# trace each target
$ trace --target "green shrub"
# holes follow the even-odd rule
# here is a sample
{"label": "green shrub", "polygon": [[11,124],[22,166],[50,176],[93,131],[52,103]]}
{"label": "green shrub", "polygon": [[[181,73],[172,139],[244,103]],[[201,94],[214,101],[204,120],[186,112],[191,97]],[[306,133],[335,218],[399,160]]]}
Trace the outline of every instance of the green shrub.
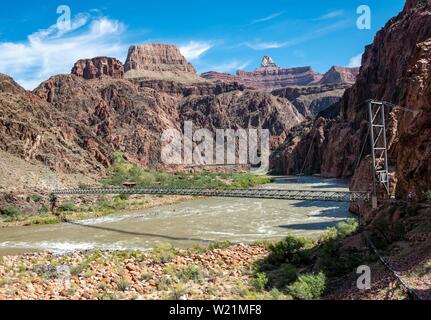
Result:
{"label": "green shrub", "polygon": [[7,207],[5,208],[1,208],[0,211],[0,215],[3,215],[9,217],[15,217],[19,215],[20,213],[19,209],[18,209],[15,207]]}
{"label": "green shrub", "polygon": [[45,206],[43,206],[39,208],[37,212],[38,214],[43,215],[48,213],[49,211],[49,209]]}
{"label": "green shrub", "polygon": [[77,210],[77,208],[75,204],[73,203],[65,203],[61,205],[58,209],[59,211],[64,212],[73,212]]}
{"label": "green shrub", "polygon": [[337,224],[337,233],[338,237],[345,237],[357,231],[359,225],[356,219],[350,219],[346,221],[343,221]]}
{"label": "green shrub", "polygon": [[117,284],[118,289],[121,291],[127,291],[129,287],[131,284],[130,282],[123,277],[121,277]]}
{"label": "green shrub", "polygon": [[263,292],[265,288],[268,283],[268,279],[265,273],[257,273],[254,279],[251,280],[251,285],[259,292]]}
{"label": "green shrub", "polygon": [[208,250],[223,249],[227,248],[231,246],[232,246],[232,242],[226,240],[224,241],[213,242],[208,246]]}
{"label": "green shrub", "polygon": [[293,298],[303,300],[308,300],[317,299],[321,297],[325,290],[326,286],[326,276],[322,273],[316,274],[309,274],[301,275],[296,282],[286,288],[288,292]]}
{"label": "green shrub", "polygon": [[166,263],[170,261],[176,257],[177,251],[170,243],[163,243],[156,245],[153,249],[151,255],[153,259],[157,262],[162,263]]}
{"label": "green shrub", "polygon": [[32,195],[31,198],[32,201],[37,203],[41,201],[42,200],[42,196],[38,195]]}
{"label": "green shrub", "polygon": [[270,244],[269,248],[271,252],[268,258],[268,263],[275,265],[278,265],[293,261],[298,262],[304,255],[300,252],[306,245],[308,241],[304,238],[300,238],[291,236],[285,237],[285,239],[274,244]]}
{"label": "green shrub", "polygon": [[204,277],[204,273],[197,265],[191,264],[186,267],[178,273],[178,278],[184,282],[191,281],[199,282],[203,281]]}
{"label": "green shrub", "polygon": [[297,279],[297,270],[295,266],[291,264],[283,264],[273,269],[266,271],[266,275],[268,280],[268,286],[277,288],[282,289],[293,282]]}

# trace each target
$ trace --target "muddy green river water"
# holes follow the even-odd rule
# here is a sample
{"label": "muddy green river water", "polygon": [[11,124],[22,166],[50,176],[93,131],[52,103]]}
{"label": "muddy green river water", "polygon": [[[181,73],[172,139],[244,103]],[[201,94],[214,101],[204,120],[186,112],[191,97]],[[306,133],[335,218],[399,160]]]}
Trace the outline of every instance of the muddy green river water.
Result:
{"label": "muddy green river water", "polygon": [[[35,226],[0,229],[0,255],[5,255],[44,250],[61,253],[77,250],[142,250],[152,248],[155,244],[169,242],[178,247],[187,247],[197,243],[204,245],[214,241],[227,240],[246,243],[266,239],[280,239],[289,234],[308,236],[318,236],[326,229],[351,216],[348,211],[348,204],[322,201],[299,201],[226,198],[203,198],[170,205],[112,215],[100,218],[56,225]],[[344,181],[314,177],[280,177],[273,183],[264,188],[274,188],[347,191],[347,185]]]}

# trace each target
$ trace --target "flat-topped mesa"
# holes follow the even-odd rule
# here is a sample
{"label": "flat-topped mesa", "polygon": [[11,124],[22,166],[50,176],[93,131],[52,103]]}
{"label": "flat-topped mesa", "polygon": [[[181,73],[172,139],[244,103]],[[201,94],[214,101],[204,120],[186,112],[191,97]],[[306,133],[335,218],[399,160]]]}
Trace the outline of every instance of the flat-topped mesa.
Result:
{"label": "flat-topped mesa", "polygon": [[76,62],[71,72],[73,74],[77,76],[82,77],[87,80],[99,78],[103,76],[108,76],[113,78],[120,79],[124,78],[124,67],[122,63],[118,60],[114,58],[108,57],[97,57],[92,59],[83,59]]}
{"label": "flat-topped mesa", "polygon": [[333,66],[329,71],[325,73],[319,84],[342,84],[340,83],[354,84],[359,73],[359,68],[355,68],[343,67]]}
{"label": "flat-topped mesa", "polygon": [[186,59],[175,45],[163,44],[146,44],[142,45],[136,45],[129,47],[128,56],[125,63],[125,69],[126,73],[125,77],[129,79],[136,78],[148,80],[164,80],[185,83],[189,83],[204,82],[204,80],[198,76],[195,69]]}
{"label": "flat-topped mesa", "polygon": [[196,74],[196,70],[194,68],[186,59],[175,45],[163,44],[145,44],[143,45],[134,45],[129,48],[128,55],[125,64],[125,71],[135,70],[140,71],[140,70],[157,71],[176,71]]}

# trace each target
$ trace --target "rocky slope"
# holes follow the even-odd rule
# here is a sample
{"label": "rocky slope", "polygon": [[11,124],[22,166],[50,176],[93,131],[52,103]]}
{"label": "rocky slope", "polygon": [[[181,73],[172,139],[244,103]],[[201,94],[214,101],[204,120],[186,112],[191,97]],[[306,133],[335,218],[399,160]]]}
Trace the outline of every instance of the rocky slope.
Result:
{"label": "rocky slope", "polygon": [[191,96],[182,100],[178,108],[181,124],[188,120],[192,120],[194,125],[199,128],[208,128],[214,132],[219,128],[229,128],[233,129],[246,128],[261,128],[270,130],[271,140],[272,147],[276,148],[286,137],[290,129],[304,120],[304,118],[288,100],[275,97],[268,93],[249,90],[243,91],[234,91],[217,95]]}
{"label": "rocky slope", "polygon": [[319,82],[320,85],[337,84],[354,84],[359,73],[359,68],[352,68],[333,66],[329,71],[324,74],[322,78]]}
{"label": "rocky slope", "polygon": [[[431,130],[429,125],[431,117],[431,77],[430,73],[431,57],[431,2],[422,0],[408,0],[403,11],[396,17],[390,20],[376,36],[373,43],[367,47],[363,56],[361,69],[354,86],[347,90],[340,103],[338,120],[329,122],[325,128],[325,143],[320,159],[320,171],[324,176],[337,177],[354,176],[352,185],[355,189],[364,190],[370,189],[370,176],[366,173],[368,169],[367,162],[368,145],[361,162],[358,166],[358,159],[367,134],[367,111],[365,101],[369,99],[384,100],[413,110],[413,112],[402,109],[391,109],[387,116],[390,170],[392,171],[392,184],[398,197],[405,198],[408,191],[414,191],[418,198],[422,198],[427,190],[431,189],[430,173],[431,156]],[[296,148],[304,148],[311,143],[306,135],[301,135]],[[289,162],[295,159],[285,159]]]}
{"label": "rocky slope", "polygon": [[271,57],[264,56],[259,68],[252,72],[238,70],[235,75],[211,71],[202,74],[201,77],[216,82],[237,82],[251,88],[261,90],[271,91],[282,88],[294,86],[326,85],[343,83],[350,84],[354,83],[356,76],[358,72],[358,68],[351,68],[333,67],[324,75],[314,71],[311,67],[281,68],[273,61]]}

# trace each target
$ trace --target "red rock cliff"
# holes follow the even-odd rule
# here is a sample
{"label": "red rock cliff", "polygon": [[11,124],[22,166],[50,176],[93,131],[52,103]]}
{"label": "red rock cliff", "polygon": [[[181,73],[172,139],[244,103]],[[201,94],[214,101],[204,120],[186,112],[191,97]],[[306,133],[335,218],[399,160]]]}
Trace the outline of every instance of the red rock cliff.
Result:
{"label": "red rock cliff", "polygon": [[[382,30],[378,32],[372,44],[366,47],[362,60],[362,66],[355,85],[347,90],[339,106],[338,120],[327,124],[324,150],[322,154],[320,171],[322,175],[330,177],[339,177],[354,176],[352,185],[355,189],[365,190],[370,188],[371,177],[364,174],[365,166],[357,161],[367,134],[368,118],[365,101],[369,99],[384,100],[411,109],[416,112],[393,109],[387,114],[390,169],[393,175],[393,186],[398,197],[405,198],[407,191],[415,191],[418,196],[423,196],[423,192],[431,189],[431,46],[431,0],[408,0],[403,11],[388,22]],[[369,147],[368,145],[361,162],[368,161]],[[310,144],[304,136],[303,144]]]}
{"label": "red rock cliff", "polygon": [[124,77],[124,67],[122,63],[118,60],[114,58],[104,57],[96,57],[98,58],[80,60],[76,62],[73,68],[71,73],[77,76],[82,77],[85,79],[92,79],[99,78],[102,76],[108,76],[113,78],[120,79]]}

